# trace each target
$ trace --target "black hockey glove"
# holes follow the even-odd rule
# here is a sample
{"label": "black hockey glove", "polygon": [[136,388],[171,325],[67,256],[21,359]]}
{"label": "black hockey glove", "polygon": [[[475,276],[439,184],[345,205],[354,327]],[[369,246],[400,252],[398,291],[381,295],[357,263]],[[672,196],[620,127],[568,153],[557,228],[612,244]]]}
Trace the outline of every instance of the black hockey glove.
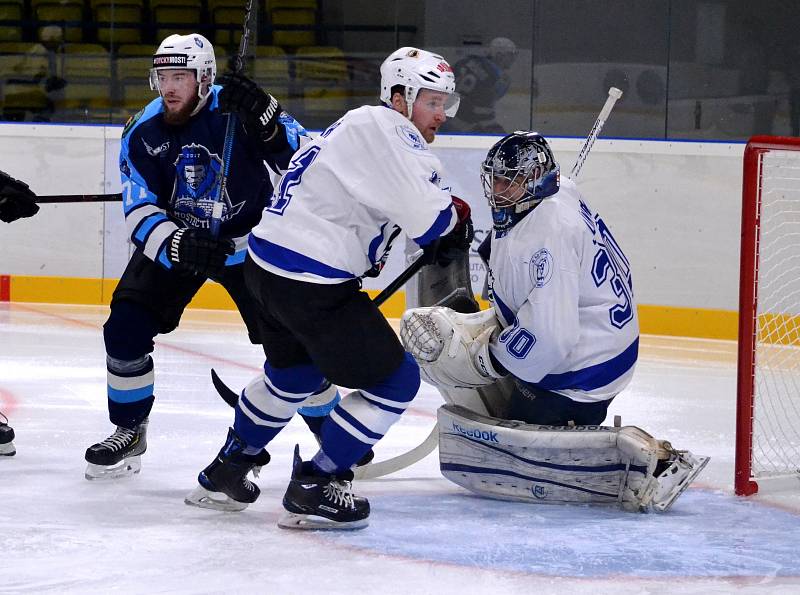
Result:
{"label": "black hockey glove", "polygon": [[167,250],[167,257],[177,270],[208,277],[216,275],[223,270],[227,257],[234,254],[235,248],[232,240],[215,238],[206,230],[194,228],[182,228],[175,231],[170,238]]}
{"label": "black hockey glove", "polygon": [[224,113],[233,113],[240,119],[248,134],[254,136],[269,150],[276,150],[281,148],[281,144],[286,142],[285,132],[277,120],[283,109],[276,99],[264,91],[252,80],[243,75],[235,73],[225,73],[217,82],[223,87],[218,96],[220,110]]}
{"label": "black hockey glove", "polygon": [[13,178],[4,172],[0,171],[0,218],[3,222],[10,223],[18,219],[33,216],[38,212],[39,208],[35,201],[36,196],[29,188],[27,184]]}
{"label": "black hockey glove", "polygon": [[458,216],[458,221],[451,231],[434,242],[425,247],[423,256],[429,264],[435,263],[443,267],[447,266],[461,255],[468,252],[474,237],[474,229],[471,217],[471,210],[468,204],[460,198],[453,196],[452,201]]}

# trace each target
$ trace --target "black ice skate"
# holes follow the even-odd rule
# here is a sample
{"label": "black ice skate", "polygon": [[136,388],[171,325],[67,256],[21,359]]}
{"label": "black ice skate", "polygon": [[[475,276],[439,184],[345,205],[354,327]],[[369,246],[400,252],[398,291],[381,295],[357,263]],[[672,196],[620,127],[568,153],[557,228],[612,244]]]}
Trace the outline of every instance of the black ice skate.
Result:
{"label": "black ice skate", "polygon": [[320,475],[310,462],[302,462],[299,453],[299,447],[295,446],[292,478],[283,499],[283,505],[287,512],[278,521],[278,527],[290,529],[359,529],[367,526],[370,509],[368,499],[352,495],[351,488],[352,472],[348,471],[337,475]]}
{"label": "black ice skate", "polygon": [[258,498],[260,491],[256,485],[247,479],[247,475],[252,469],[254,477],[258,477],[259,469],[270,461],[270,455],[263,449],[255,455],[248,455],[243,452],[247,446],[233,429],[230,427],[225,444],[214,461],[201,472],[198,477],[199,486],[184,498],[186,504],[222,511],[241,511]]}
{"label": "black ice skate", "polygon": [[84,475],[88,480],[107,479],[114,479],[131,476],[141,471],[140,457],[147,449],[146,436],[148,421],[146,417],[140,424],[131,429],[118,426],[112,435],[101,442],[91,446],[86,450],[85,457],[88,464]]}
{"label": "black ice skate", "polygon": [[13,456],[16,452],[13,442],[15,436],[14,431],[8,424],[8,419],[1,412],[0,415],[0,435],[0,456]]}

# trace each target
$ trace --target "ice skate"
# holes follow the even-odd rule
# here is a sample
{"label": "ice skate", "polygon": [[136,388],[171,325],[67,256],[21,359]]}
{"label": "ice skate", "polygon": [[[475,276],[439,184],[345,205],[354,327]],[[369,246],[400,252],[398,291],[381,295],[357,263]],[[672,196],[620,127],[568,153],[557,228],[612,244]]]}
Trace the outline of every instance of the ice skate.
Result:
{"label": "ice skate", "polygon": [[263,449],[255,455],[244,454],[246,445],[234,430],[230,427],[225,444],[214,461],[201,472],[198,477],[199,485],[185,499],[185,504],[211,509],[231,512],[243,510],[258,498],[260,490],[254,483],[247,479],[247,474],[252,470],[254,477],[258,477],[260,468],[269,462],[271,456]]}
{"label": "ice skate", "polygon": [[15,437],[14,430],[7,424],[8,420],[4,415],[0,413],[0,433],[0,456],[13,456],[16,452],[13,442]]}
{"label": "ice skate", "polygon": [[292,478],[283,499],[283,505],[287,512],[278,521],[278,527],[290,529],[323,529],[346,530],[360,529],[367,526],[370,509],[368,499],[353,495],[351,489],[352,472],[348,471],[335,476],[318,474],[310,462],[303,462],[299,454],[299,447],[295,446]]}
{"label": "ice skate", "polygon": [[113,434],[101,442],[91,446],[86,450],[85,458],[88,464],[85,473],[86,480],[97,480],[116,479],[131,476],[141,471],[140,457],[147,449],[146,436],[148,419],[146,418],[138,425],[132,429],[117,426]]}

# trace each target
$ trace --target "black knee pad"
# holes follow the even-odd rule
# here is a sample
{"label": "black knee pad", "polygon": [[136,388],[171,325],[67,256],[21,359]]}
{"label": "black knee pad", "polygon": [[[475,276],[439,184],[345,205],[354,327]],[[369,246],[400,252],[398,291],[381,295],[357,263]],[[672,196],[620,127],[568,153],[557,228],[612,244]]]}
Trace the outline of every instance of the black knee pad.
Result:
{"label": "black knee pad", "polygon": [[112,303],[111,313],[103,328],[106,353],[113,358],[126,361],[137,359],[153,351],[154,347],[153,339],[158,333],[158,324],[153,314],[145,307],[135,302],[125,300]]}

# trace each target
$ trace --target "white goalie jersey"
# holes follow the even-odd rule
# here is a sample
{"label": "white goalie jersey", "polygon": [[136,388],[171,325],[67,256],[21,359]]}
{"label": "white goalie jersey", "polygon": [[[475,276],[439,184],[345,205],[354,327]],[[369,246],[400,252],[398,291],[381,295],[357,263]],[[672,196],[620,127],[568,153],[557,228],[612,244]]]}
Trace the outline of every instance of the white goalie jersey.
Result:
{"label": "white goalie jersey", "polygon": [[572,181],[562,178],[560,191],[546,199],[503,236],[493,232],[489,268],[490,298],[503,330],[490,344],[491,355],[510,373],[533,386],[562,394],[576,401],[589,402],[609,399],[625,387],[632,377],[638,353],[639,323],[633,294],[630,264],[601,217],[593,213]]}
{"label": "white goalie jersey", "polygon": [[349,112],[295,154],[286,173],[277,185],[270,204],[249,238],[249,254],[262,268],[282,276],[315,283],[338,283],[359,277],[381,262],[400,228],[421,247],[453,229],[457,219],[450,193],[441,183],[441,164],[417,129],[403,115],[386,106],[365,106]]}

